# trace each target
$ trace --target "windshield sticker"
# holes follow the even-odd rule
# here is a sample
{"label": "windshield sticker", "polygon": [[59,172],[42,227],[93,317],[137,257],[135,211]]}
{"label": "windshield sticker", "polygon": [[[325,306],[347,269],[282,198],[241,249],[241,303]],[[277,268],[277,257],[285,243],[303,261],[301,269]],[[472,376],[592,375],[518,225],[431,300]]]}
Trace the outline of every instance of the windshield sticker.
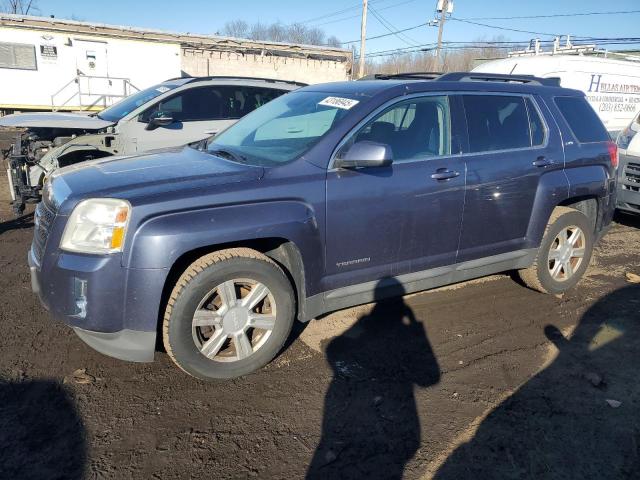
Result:
{"label": "windshield sticker", "polygon": [[351,99],[339,97],[328,97],[318,103],[318,105],[329,106],[347,110],[351,109],[353,107],[359,103],[359,101]]}
{"label": "windshield sticker", "polygon": [[156,88],[156,92],[157,91],[161,93],[164,93],[170,90],[169,88],[165,86],[161,86],[161,87]]}

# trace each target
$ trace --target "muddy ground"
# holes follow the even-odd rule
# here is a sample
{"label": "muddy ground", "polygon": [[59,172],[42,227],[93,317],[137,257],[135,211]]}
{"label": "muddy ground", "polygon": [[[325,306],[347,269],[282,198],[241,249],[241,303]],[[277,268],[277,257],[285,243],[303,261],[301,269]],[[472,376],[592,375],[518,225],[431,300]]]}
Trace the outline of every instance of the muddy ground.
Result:
{"label": "muddy ground", "polygon": [[[27,479],[60,478],[175,479],[198,478],[382,478],[437,479],[640,478],[640,284],[628,281],[626,273],[640,274],[640,219],[621,216],[598,249],[587,276],[576,289],[560,298],[529,291],[504,274],[399,300],[337,312],[297,330],[288,348],[264,370],[245,378],[217,384],[200,383],[174,367],[165,353],[158,353],[154,364],[131,364],[103,356],[83,344],[68,328],[52,320],[31,293],[26,258],[32,232],[31,216],[0,224],[0,478]],[[0,183],[0,218],[9,219],[5,183]]]}

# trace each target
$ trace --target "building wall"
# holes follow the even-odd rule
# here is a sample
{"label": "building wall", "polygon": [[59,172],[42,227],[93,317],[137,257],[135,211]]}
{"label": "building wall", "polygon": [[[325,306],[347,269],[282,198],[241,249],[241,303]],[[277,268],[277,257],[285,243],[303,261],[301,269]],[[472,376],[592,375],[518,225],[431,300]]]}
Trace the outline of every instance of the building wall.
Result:
{"label": "building wall", "polygon": [[317,60],[300,58],[251,54],[243,55],[238,53],[209,50],[200,50],[188,48],[182,48],[182,69],[184,73],[192,76],[229,75],[258,77],[297,81],[311,84],[318,83],[347,80],[350,67],[349,62],[340,62],[329,60]]}
{"label": "building wall", "polygon": [[[103,36],[92,36],[87,33],[76,34],[27,28],[0,27],[0,42],[35,45],[37,70],[0,68],[0,110],[51,109],[51,95],[63,89],[55,98],[55,102],[59,105],[66,102],[65,109],[80,109],[80,102],[77,96],[78,86],[74,83],[62,89],[75,77],[79,69],[86,75],[104,75],[128,78],[135,87],[144,89],[169,78],[181,76],[181,57],[179,44],[110,38]],[[99,98],[101,93],[123,93],[123,83],[118,81],[92,81],[90,86],[94,94],[83,99],[85,105]],[[87,62],[87,52],[97,55],[95,62]],[[48,55],[41,53],[41,46],[45,46]],[[105,107],[102,102],[96,109]]]}

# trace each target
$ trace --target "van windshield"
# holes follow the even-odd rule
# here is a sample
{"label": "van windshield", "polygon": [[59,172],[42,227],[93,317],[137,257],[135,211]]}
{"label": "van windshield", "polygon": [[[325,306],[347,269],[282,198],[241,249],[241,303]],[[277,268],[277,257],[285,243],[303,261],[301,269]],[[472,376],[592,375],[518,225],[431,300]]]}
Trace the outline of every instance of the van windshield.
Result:
{"label": "van windshield", "polygon": [[297,158],[307,151],[340,122],[359,101],[352,97],[342,94],[333,96],[325,92],[299,91],[284,95],[257,109],[217,136],[211,139],[207,147],[210,153],[253,165],[272,166],[289,162]]}
{"label": "van windshield", "polygon": [[158,96],[177,87],[179,85],[165,84],[160,84],[138,92],[123,99],[102,111],[97,115],[99,119],[110,121],[117,122],[137,108]]}

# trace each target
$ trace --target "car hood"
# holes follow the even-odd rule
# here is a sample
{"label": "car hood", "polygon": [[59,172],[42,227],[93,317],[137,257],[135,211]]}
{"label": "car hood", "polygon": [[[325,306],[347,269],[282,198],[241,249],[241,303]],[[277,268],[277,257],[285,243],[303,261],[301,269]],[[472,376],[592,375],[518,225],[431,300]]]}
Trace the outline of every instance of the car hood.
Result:
{"label": "car hood", "polygon": [[142,201],[141,198],[167,198],[171,192],[176,192],[180,195],[188,195],[190,191],[200,188],[207,189],[213,186],[261,179],[264,171],[262,167],[249,166],[229,161],[187,146],[148,153],[140,156],[112,157],[85,162],[56,170],[50,177],[51,185],[56,197],[54,202],[59,205],[69,198],[80,199],[94,197],[108,197]]}
{"label": "car hood", "polygon": [[53,112],[40,112],[36,113],[12,114],[0,118],[0,127],[44,128],[63,128],[87,130],[99,130],[114,125],[114,122],[103,120],[95,116],[71,113]]}

